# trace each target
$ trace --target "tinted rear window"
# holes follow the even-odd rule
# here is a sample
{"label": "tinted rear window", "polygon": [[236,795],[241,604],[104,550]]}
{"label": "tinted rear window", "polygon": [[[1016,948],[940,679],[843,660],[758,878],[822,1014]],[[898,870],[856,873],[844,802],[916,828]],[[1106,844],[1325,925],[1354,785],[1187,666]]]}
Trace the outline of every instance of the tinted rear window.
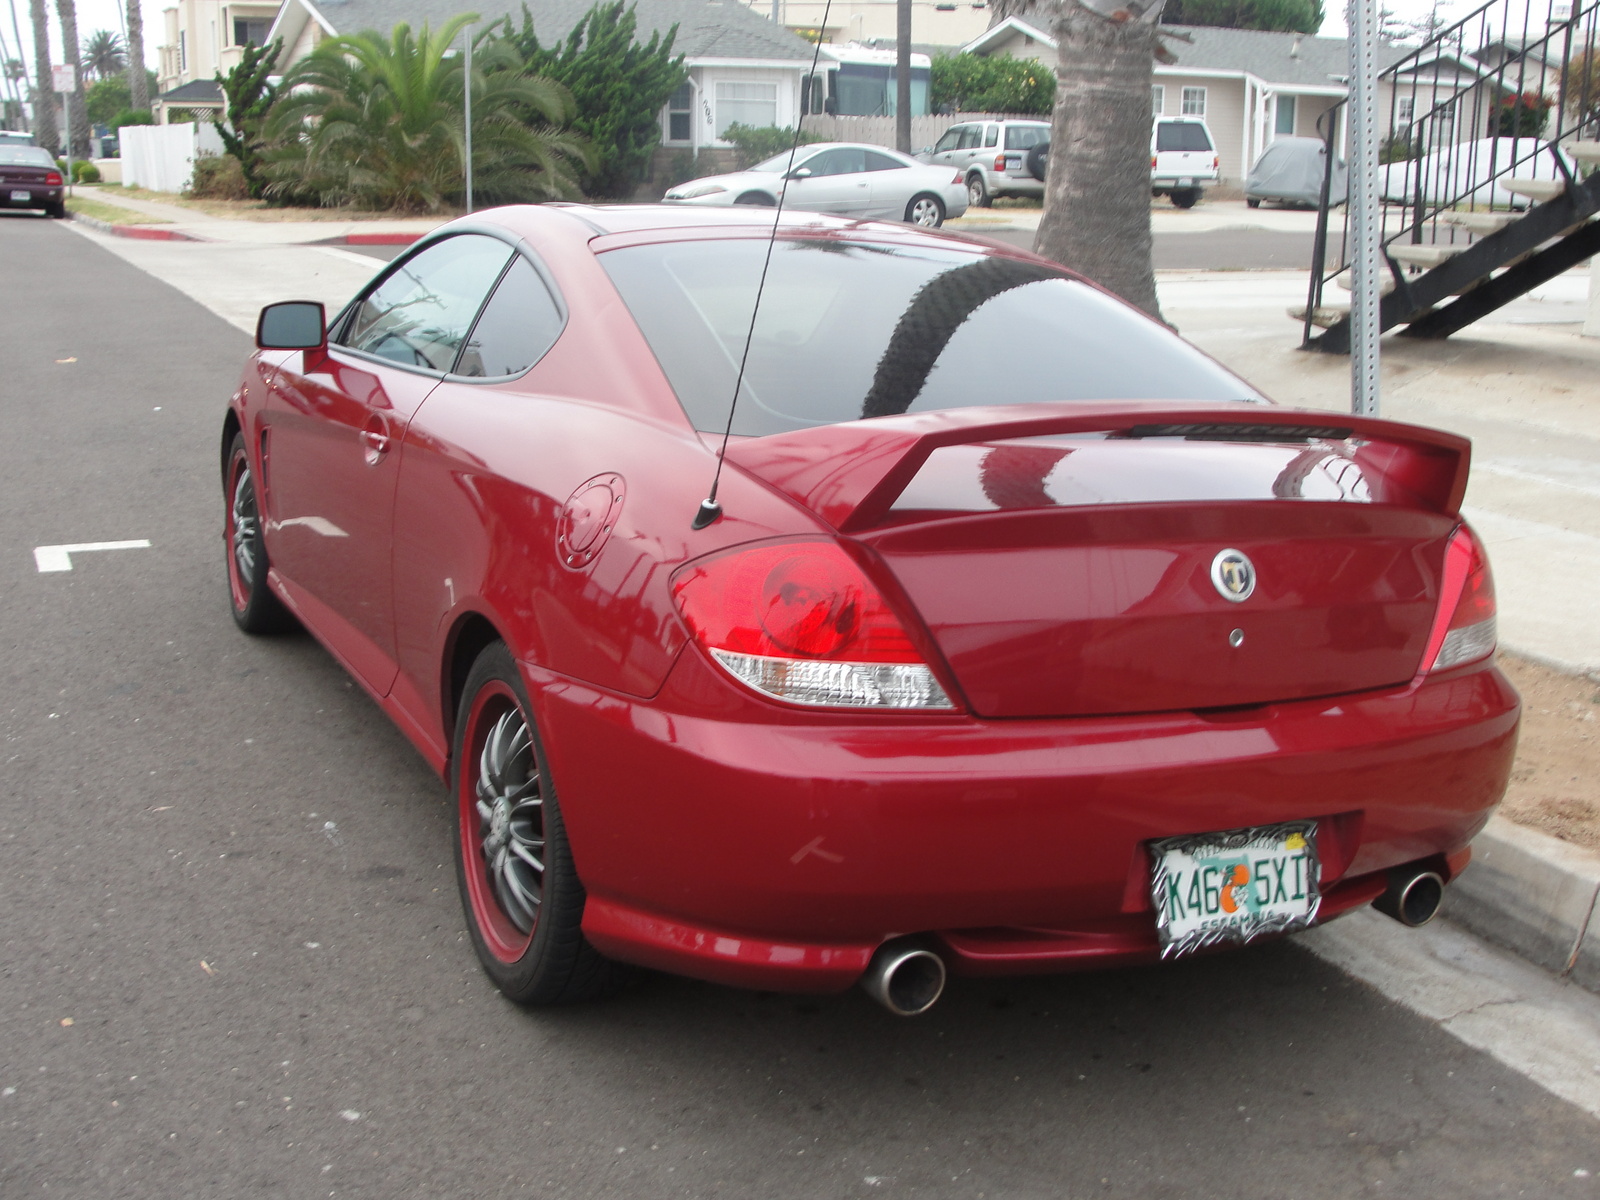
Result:
{"label": "tinted rear window", "polygon": [[[1180,399],[1223,401],[1258,398],[1253,390],[1171,333],[1120,303],[1044,264],[963,251],[798,239],[776,243],[753,335],[733,433],[757,436],[875,416],[976,406],[1067,400]],[[726,419],[767,245],[760,239],[655,244],[611,251],[600,256],[696,429],[720,432]]]}
{"label": "tinted rear window", "polygon": [[1157,152],[1179,151],[1200,152],[1211,151],[1213,147],[1209,136],[1204,126],[1192,123],[1163,122],[1158,125],[1157,134]]}
{"label": "tinted rear window", "polygon": [[1050,127],[1045,125],[1033,126],[1011,126],[1005,128],[1005,150],[1026,150],[1041,142],[1049,141]]}
{"label": "tinted rear window", "polygon": [[0,164],[53,167],[57,164],[48,151],[39,147],[0,144]]}

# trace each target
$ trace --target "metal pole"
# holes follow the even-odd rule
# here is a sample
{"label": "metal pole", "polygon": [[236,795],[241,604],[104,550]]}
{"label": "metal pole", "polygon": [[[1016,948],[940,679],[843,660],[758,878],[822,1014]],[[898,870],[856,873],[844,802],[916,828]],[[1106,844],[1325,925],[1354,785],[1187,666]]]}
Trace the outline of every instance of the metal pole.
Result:
{"label": "metal pole", "polygon": [[464,91],[465,153],[464,173],[465,177],[465,212],[470,214],[474,211],[473,198],[473,163],[472,132],[473,128],[471,99],[472,85],[472,24],[466,27]]}
{"label": "metal pole", "polygon": [[1348,202],[1352,228],[1351,409],[1356,414],[1377,415],[1379,411],[1381,227],[1378,189],[1377,68],[1376,57],[1378,17],[1376,0],[1349,0],[1348,14],[1350,71],[1349,130],[1351,141]]}

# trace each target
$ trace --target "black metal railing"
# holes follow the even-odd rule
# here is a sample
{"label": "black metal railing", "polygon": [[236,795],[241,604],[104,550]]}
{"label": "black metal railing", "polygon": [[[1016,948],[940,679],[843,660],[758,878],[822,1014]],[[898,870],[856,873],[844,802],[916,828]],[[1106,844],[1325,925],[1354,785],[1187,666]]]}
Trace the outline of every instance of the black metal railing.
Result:
{"label": "black metal railing", "polygon": [[[1600,134],[1600,0],[1559,4],[1549,0],[1489,0],[1467,16],[1439,30],[1417,47],[1389,46],[1379,80],[1380,105],[1387,105],[1387,137],[1380,150],[1381,244],[1397,290],[1405,287],[1407,266],[1388,254],[1396,243],[1461,247],[1493,231],[1492,222],[1460,220],[1460,213],[1503,213],[1532,206],[1537,200],[1505,190],[1503,180],[1514,175],[1572,184],[1574,165],[1559,149],[1560,143]],[[1349,219],[1331,212],[1330,189],[1347,104],[1342,100],[1319,118],[1317,127],[1328,148],[1301,347],[1314,347],[1313,329],[1327,286],[1349,267]]]}

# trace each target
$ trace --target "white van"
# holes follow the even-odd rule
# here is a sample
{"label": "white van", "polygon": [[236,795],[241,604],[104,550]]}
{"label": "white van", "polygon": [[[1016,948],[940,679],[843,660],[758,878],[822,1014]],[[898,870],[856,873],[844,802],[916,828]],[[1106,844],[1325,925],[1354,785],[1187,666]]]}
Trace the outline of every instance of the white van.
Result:
{"label": "white van", "polygon": [[1204,120],[1197,117],[1161,117],[1154,120],[1151,135],[1151,190],[1153,196],[1167,195],[1178,208],[1192,208],[1200,200],[1203,188],[1218,182],[1220,161],[1212,136]]}

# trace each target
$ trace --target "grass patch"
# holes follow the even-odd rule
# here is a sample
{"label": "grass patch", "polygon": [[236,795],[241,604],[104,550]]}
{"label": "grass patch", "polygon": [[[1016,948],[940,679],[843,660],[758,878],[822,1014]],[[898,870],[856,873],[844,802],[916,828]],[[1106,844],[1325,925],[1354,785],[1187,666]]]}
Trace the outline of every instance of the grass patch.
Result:
{"label": "grass patch", "polygon": [[374,221],[404,217],[431,216],[441,222],[462,214],[463,210],[449,209],[437,214],[392,213],[342,208],[271,206],[264,201],[199,199],[134,187],[120,189],[128,196],[174,206],[218,217],[273,223],[295,221],[329,222]]}
{"label": "grass patch", "polygon": [[110,223],[125,225],[170,223],[167,219],[124,208],[95,199],[79,196],[73,196],[66,199],[66,206],[69,211]]}

